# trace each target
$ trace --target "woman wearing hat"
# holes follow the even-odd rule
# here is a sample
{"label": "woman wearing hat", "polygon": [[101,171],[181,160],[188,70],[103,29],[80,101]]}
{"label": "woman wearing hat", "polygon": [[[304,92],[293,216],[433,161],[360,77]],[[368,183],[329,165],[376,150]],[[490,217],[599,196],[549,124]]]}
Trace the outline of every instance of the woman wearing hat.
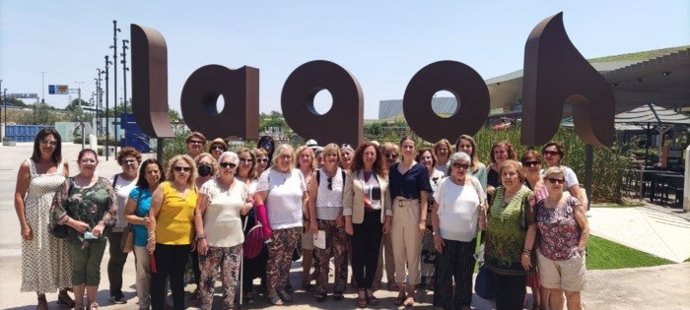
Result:
{"label": "woman wearing hat", "polygon": [[222,153],[228,150],[228,144],[221,138],[215,138],[211,143],[209,147],[208,151],[216,160],[217,161]]}

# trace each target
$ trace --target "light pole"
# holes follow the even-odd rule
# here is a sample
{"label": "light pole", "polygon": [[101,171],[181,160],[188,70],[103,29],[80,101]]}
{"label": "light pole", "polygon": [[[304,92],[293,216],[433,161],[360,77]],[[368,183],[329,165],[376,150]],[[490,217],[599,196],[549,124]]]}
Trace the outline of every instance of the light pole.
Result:
{"label": "light pole", "polygon": [[[114,70],[113,68],[114,80],[114,106],[113,110],[117,112],[117,53],[117,33],[121,31],[120,28],[117,28],[117,20],[113,20],[113,42],[114,42],[112,46],[109,47],[113,49],[113,64]],[[117,121],[116,121],[115,132],[115,139],[116,141],[115,146],[116,151],[119,143],[118,129],[119,125]],[[117,113],[115,117],[117,118]]]}
{"label": "light pole", "polygon": [[81,93],[81,85],[85,82],[81,81],[74,81],[72,82],[77,84],[78,102],[78,106],[79,110],[78,115],[78,119],[80,123],[81,127],[82,149],[82,151],[85,147],[85,128],[84,115],[84,111],[82,106]]}
{"label": "light pole", "polygon": [[123,73],[123,86],[124,94],[123,111],[125,115],[124,120],[123,129],[125,138],[124,139],[124,146],[127,146],[127,128],[128,124],[127,101],[127,72],[129,69],[127,66],[126,51],[129,47],[127,45],[129,42],[129,40],[123,39],[122,42],[123,43],[121,57],[122,55]]}
{"label": "light pole", "polygon": [[106,112],[105,116],[106,118],[105,122],[106,126],[106,140],[105,145],[106,149],[105,151],[106,161],[108,160],[109,152],[109,130],[110,126],[109,117],[109,65],[113,63],[109,61],[109,57],[107,54],[105,57],[105,94]]}
{"label": "light pole", "polygon": [[[102,79],[101,76],[104,72],[99,68],[97,68],[97,74],[98,76],[96,81],[97,85],[96,92],[96,100],[97,106],[96,117],[98,118],[103,116],[102,112],[100,113],[99,113],[101,110],[103,106],[103,90],[101,84]],[[102,123],[100,119],[98,119],[97,122],[99,128],[98,130],[99,136],[102,131]]]}

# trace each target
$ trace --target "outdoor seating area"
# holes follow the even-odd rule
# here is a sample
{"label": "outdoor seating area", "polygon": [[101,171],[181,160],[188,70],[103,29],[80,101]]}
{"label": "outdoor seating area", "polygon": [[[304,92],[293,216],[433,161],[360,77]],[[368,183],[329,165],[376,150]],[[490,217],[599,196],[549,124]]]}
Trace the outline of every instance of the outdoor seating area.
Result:
{"label": "outdoor seating area", "polygon": [[624,190],[634,197],[648,200],[651,203],[676,208],[682,208],[684,185],[684,174],[678,172],[662,169],[628,169],[623,180]]}

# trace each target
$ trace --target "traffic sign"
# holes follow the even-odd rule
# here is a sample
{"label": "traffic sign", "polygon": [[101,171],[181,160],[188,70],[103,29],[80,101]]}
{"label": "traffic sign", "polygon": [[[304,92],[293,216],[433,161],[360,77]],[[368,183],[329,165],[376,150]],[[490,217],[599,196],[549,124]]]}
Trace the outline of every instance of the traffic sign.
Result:
{"label": "traffic sign", "polygon": [[67,85],[49,85],[49,94],[53,95],[57,95],[68,94],[69,92],[69,86]]}

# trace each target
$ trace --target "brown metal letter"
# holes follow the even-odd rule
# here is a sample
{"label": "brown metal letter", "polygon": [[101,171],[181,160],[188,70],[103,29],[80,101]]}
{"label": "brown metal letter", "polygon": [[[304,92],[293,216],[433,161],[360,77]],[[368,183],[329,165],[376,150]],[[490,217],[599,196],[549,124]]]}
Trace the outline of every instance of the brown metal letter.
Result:
{"label": "brown metal letter", "polygon": [[132,102],[132,108],[135,119],[142,131],[151,137],[165,138],[174,136],[172,130],[168,113],[167,56],[167,46],[163,35],[155,29],[131,24],[130,28],[131,38]]}
{"label": "brown metal letter", "polygon": [[[454,61],[440,61],[428,65],[416,73],[409,82],[403,98],[403,110],[406,121],[416,134],[427,141],[437,141],[444,138],[454,142],[461,134],[474,134],[482,127],[488,116],[490,100],[488,88],[480,75],[472,68],[462,63]],[[431,101],[434,94],[441,90],[446,90],[454,94],[458,103],[455,114],[447,118],[438,116],[432,109]]]}
{"label": "brown metal letter", "polygon": [[[259,105],[259,69],[247,66],[234,70],[218,65],[207,65],[194,71],[187,80],[182,90],[181,103],[181,109],[186,124],[191,130],[200,132],[209,137],[224,137],[234,136],[254,140],[258,139]],[[219,112],[216,107],[217,100],[220,95],[223,95],[225,103],[223,110]]]}
{"label": "brown metal letter", "polygon": [[[330,143],[348,143],[356,146],[363,141],[363,97],[361,89],[355,77],[342,67],[332,62],[321,60],[306,63],[295,69],[287,79],[282,90],[281,103],[283,114],[288,125],[298,134],[307,139],[315,139],[323,145]],[[324,88],[331,93],[332,101],[331,109],[326,113],[320,116],[314,109],[313,101],[316,94]]]}
{"label": "brown metal letter", "polygon": [[538,145],[546,143],[552,138],[560,124],[565,102],[572,103],[574,122],[578,136],[587,144],[602,146],[611,146],[614,141],[614,129],[613,125],[615,104],[613,92],[609,84],[589,63],[578,51],[569,39],[564,29],[561,12],[540,22],[530,34],[525,47],[523,90],[523,118],[521,142],[526,145]]}

